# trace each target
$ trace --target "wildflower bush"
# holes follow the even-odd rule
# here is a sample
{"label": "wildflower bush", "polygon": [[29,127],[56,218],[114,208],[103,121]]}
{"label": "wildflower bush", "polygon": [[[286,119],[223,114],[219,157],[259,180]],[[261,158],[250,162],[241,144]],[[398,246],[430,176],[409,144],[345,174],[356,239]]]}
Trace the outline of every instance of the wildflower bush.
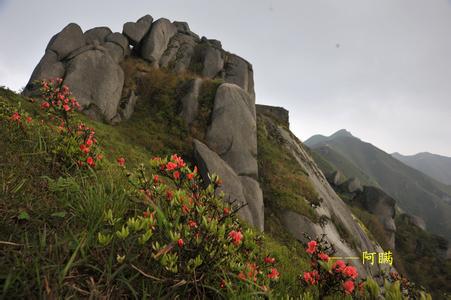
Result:
{"label": "wildflower bush", "polygon": [[275,259],[265,254],[262,244],[262,238],[252,230],[241,226],[236,216],[237,208],[224,203],[217,190],[221,183],[217,176],[212,175],[208,186],[204,186],[195,166],[192,170],[177,154],[164,158],[156,157],[151,160],[148,168],[142,165],[132,172],[127,171],[125,159],[121,157],[117,161],[129,179],[132,194],[143,203],[141,211],[126,217],[113,215],[110,210],[105,213],[103,229],[98,233],[98,241],[108,255],[116,258],[115,268],[120,269],[123,265],[144,277],[152,284],[159,285],[165,294],[174,296],[182,294],[188,298],[234,294],[238,293],[267,294],[272,281],[278,279],[279,273],[275,266]]}
{"label": "wildflower bush", "polygon": [[69,88],[62,84],[62,79],[59,78],[51,80],[42,80],[37,82],[41,101],[40,106],[47,114],[48,121],[47,125],[51,128],[56,129],[58,133],[56,142],[52,143],[55,146],[52,151],[60,162],[67,167],[71,167],[75,164],[81,167],[86,166],[91,167],[95,167],[97,161],[101,160],[103,156],[98,147],[94,129],[74,120],[73,112],[80,109],[80,105],[71,94]]}

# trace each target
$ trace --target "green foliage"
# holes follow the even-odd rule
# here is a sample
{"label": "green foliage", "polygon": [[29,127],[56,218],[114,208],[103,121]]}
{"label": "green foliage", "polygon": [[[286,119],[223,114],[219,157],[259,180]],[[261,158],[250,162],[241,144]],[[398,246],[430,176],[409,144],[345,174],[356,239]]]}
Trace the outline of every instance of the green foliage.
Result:
{"label": "green foliage", "polygon": [[276,213],[287,209],[303,215],[316,222],[318,218],[311,205],[318,205],[320,202],[318,195],[313,187],[307,174],[297,163],[293,163],[294,159],[290,153],[276,141],[278,140],[275,132],[272,123],[266,121],[266,117],[258,116],[258,120],[257,124],[258,128],[258,159],[260,174],[260,180],[264,195],[265,207],[267,207]]}

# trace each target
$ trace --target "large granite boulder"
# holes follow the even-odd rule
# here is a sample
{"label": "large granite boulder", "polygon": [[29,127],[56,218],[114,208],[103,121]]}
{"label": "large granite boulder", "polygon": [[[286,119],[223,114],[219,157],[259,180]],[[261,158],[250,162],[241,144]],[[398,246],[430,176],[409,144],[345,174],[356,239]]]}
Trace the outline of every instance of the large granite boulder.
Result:
{"label": "large granite boulder", "polygon": [[243,175],[258,178],[257,153],[256,121],[255,114],[255,106],[251,108],[253,104],[248,94],[242,90],[239,86],[233,84],[225,83],[220,85],[216,93],[212,115],[212,122],[207,132],[206,138],[208,146],[217,153],[227,162],[238,175]]}
{"label": "large granite boulder", "polygon": [[222,56],[222,54],[220,50],[207,44],[207,45],[203,50],[203,58],[204,56],[203,63],[202,76],[209,78],[213,78],[217,76],[219,72],[223,69],[224,65],[224,60]]}
{"label": "large granite boulder", "polygon": [[177,28],[167,19],[161,18],[154,22],[151,27],[149,34],[144,37],[142,41],[141,53],[141,57],[147,60],[152,63],[154,67],[159,68],[159,61],[165,50],[166,50],[170,40],[177,32]]}
{"label": "large granite boulder", "polygon": [[110,121],[116,114],[119,102],[121,98],[121,94],[124,81],[124,74],[121,68],[106,51],[108,50],[103,51],[94,49],[81,53],[69,61],[68,60],[66,74],[63,83],[70,87],[72,92],[84,110],[94,110],[102,116],[105,120]]}
{"label": "large granite boulder", "polygon": [[[224,200],[230,203],[234,202],[237,205],[242,205],[247,203],[244,194],[243,188],[239,177],[227,163],[218,156],[218,154],[213,151],[200,141],[194,139],[193,143],[194,151],[194,158],[204,182],[209,183],[209,179],[208,174],[216,174],[221,178],[223,183],[219,190],[224,192],[225,196]],[[250,206],[243,206],[238,213],[241,218],[253,225],[254,225],[254,222]]]}
{"label": "large granite boulder", "polygon": [[187,125],[189,125],[196,119],[198,112],[198,98],[200,89],[203,81],[199,78],[197,78],[192,80],[189,84],[188,92],[186,94],[181,100],[182,106],[181,116]]}
{"label": "large granite boulder", "polygon": [[57,54],[58,60],[64,59],[68,54],[77,49],[85,45],[86,44],[85,39],[83,32],[80,27],[80,26],[74,23],[71,23],[65,27],[62,31],[52,37],[45,50],[51,50]]}
{"label": "large granite boulder", "polygon": [[122,30],[123,35],[127,37],[131,45],[135,46],[139,44],[144,37],[148,32],[149,31],[152,24],[153,20],[152,16],[148,15],[146,15],[142,17],[136,22],[128,22],[123,25],[123,32]]}
{"label": "large granite boulder", "polygon": [[34,70],[27,85],[24,90],[23,94],[30,97],[36,88],[33,82],[36,80],[40,80],[54,78],[62,78],[65,72],[64,64],[59,61],[56,53],[48,49]]}
{"label": "large granite boulder", "polygon": [[239,178],[241,182],[243,189],[243,193],[246,200],[248,204],[252,218],[254,227],[262,231],[264,230],[264,210],[263,193],[258,182],[254,179],[247,176],[240,176]]}
{"label": "large granite boulder", "polygon": [[195,39],[191,36],[185,34],[177,33],[171,39],[164,53],[161,58],[159,63],[160,67],[169,68],[175,73],[180,74],[184,72],[189,68],[196,44]]}
{"label": "large granite boulder", "polygon": [[231,83],[235,84],[239,86],[244,90],[251,95],[251,98],[254,98],[254,104],[255,102],[255,98],[253,76],[253,69],[251,64],[242,58],[234,54],[228,54],[226,58],[225,67],[225,81]]}
{"label": "large granite boulder", "polygon": [[85,32],[84,35],[86,43],[91,44],[95,43],[93,42],[95,41],[99,41],[97,42],[101,43],[105,42],[107,36],[111,34],[113,32],[107,27],[96,27],[91,29],[90,29]]}
{"label": "large granite boulder", "polygon": [[118,32],[117,32],[109,34],[105,39],[105,42],[109,42],[114,43],[121,47],[123,51],[123,56],[128,55],[130,51],[128,39],[125,36]]}
{"label": "large granite boulder", "polygon": [[333,171],[333,172],[326,175],[326,178],[331,185],[334,186],[338,187],[340,185],[344,182],[344,177],[340,171],[336,170],[337,171]]}
{"label": "large granite boulder", "polygon": [[340,185],[340,188],[344,190],[345,192],[352,193],[359,192],[363,191],[363,187],[361,184],[359,179],[357,178],[351,178],[349,179]]}

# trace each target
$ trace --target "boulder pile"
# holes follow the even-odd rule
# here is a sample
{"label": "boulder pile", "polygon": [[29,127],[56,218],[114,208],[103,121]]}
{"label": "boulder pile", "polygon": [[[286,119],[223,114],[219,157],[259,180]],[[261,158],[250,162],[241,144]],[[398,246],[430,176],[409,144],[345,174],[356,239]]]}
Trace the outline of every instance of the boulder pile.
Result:
{"label": "boulder pile", "polygon": [[208,173],[215,173],[221,176],[224,183],[223,190],[230,201],[246,205],[238,212],[248,223],[263,231],[264,221],[263,197],[258,181],[256,119],[255,97],[252,65],[241,57],[223,50],[220,41],[200,37],[191,31],[186,22],[172,22],[164,18],[154,21],[152,16],[146,15],[134,22],[128,22],[123,25],[122,33],[112,31],[107,27],[96,27],[83,32],[79,25],[71,23],[54,36],[47,45],[44,55],[36,67],[23,93],[27,96],[32,96],[36,91],[35,81],[59,77],[71,90],[81,106],[81,111],[92,118],[114,124],[118,123],[131,117],[138,96],[124,86],[124,72],[120,64],[126,57],[132,55],[145,60],[154,68],[164,68],[175,74],[189,72],[195,76],[185,96],[181,100],[181,118],[189,125],[197,117],[199,89],[204,79],[221,79],[224,83],[219,86],[214,101],[211,122],[207,130],[205,143],[196,140],[193,145],[197,164],[204,179],[208,182]]}

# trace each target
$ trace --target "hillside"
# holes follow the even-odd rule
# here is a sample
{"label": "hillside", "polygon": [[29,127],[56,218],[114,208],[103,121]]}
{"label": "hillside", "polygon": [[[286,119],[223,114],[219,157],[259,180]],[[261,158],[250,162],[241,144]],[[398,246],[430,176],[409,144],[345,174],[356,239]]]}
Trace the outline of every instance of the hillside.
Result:
{"label": "hillside", "polygon": [[[332,137],[310,139],[304,143],[331,164],[336,166],[347,178],[354,177],[369,184],[373,181],[386,192],[396,200],[400,208],[410,214],[416,215],[424,219],[428,230],[434,233],[445,236],[447,240],[451,238],[451,206],[450,201],[451,197],[445,185],[414,169],[404,164],[378,148],[355,137],[347,135],[330,136]],[[362,176],[356,169],[361,171],[369,177]]]}
{"label": "hillside", "polygon": [[[359,259],[341,263],[348,272],[334,270],[331,256],[358,257],[362,251],[381,252],[382,248],[334,191],[304,146],[289,129],[288,112],[282,108],[256,105],[252,65],[242,58],[223,49],[219,41],[200,37],[191,31],[186,23],[153,18],[148,14],[137,21],[125,23],[123,33],[114,33],[106,27],[97,27],[83,32],[77,24],[70,24],[51,39],[21,96],[2,87],[0,95],[1,194],[0,247],[0,290],[3,298],[78,298],[89,297],[107,298],[152,297],[181,298],[287,297],[312,297],[356,295],[360,278],[380,275],[381,270],[389,271],[390,265],[362,264]],[[322,274],[320,286],[305,277],[309,270]],[[395,283],[392,289],[399,293],[400,288]]]}
{"label": "hillside", "polygon": [[409,166],[420,171],[425,174],[438,181],[447,185],[451,185],[451,158],[426,152],[422,152],[414,155],[408,156],[403,155],[399,153],[393,153],[392,156]]}

